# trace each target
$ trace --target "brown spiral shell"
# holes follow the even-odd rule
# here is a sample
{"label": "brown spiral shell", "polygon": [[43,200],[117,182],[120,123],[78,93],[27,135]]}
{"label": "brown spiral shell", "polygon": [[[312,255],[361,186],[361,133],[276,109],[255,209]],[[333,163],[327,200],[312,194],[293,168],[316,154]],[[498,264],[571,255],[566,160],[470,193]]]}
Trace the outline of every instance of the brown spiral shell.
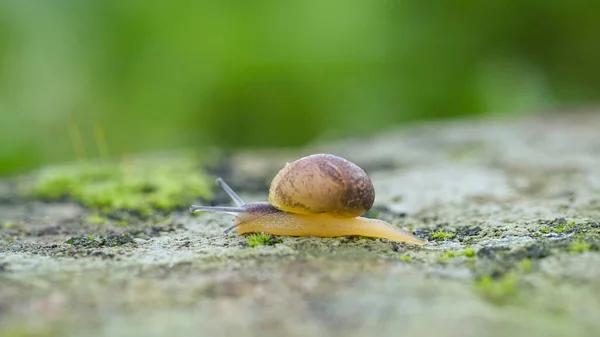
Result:
{"label": "brown spiral shell", "polygon": [[346,159],[330,154],[313,154],[288,164],[273,178],[269,192],[269,203],[274,207],[283,211],[300,214],[308,214],[329,213],[334,216],[341,217],[355,217],[363,215],[372,207],[375,197],[375,192],[371,181],[363,169]]}

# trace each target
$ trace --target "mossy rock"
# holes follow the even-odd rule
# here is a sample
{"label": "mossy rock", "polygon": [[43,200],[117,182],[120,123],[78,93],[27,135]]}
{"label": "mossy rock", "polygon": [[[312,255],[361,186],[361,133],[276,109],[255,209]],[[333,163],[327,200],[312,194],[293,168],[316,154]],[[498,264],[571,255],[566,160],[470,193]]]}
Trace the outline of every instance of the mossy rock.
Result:
{"label": "mossy rock", "polygon": [[104,214],[110,214],[123,210],[147,216],[156,211],[169,211],[185,209],[195,200],[211,198],[213,180],[206,175],[201,161],[190,154],[186,156],[171,156],[164,158],[136,158],[118,161],[81,163],[47,168],[33,175],[32,179],[21,185],[21,190],[23,195],[43,200],[72,200],[95,209]]}
{"label": "mossy rock", "polygon": [[[189,205],[198,201],[213,205],[231,202],[222,195],[209,193],[215,184],[206,167],[217,166],[234,189],[249,201],[266,200],[270,178],[287,161],[261,152],[234,153],[221,163],[191,156],[153,156],[109,163],[79,164],[43,169],[28,176],[0,179],[0,335],[16,336],[197,335],[292,336],[395,336],[399,333],[416,336],[596,336],[600,326],[600,204],[600,159],[595,150],[600,148],[600,115],[575,114],[499,121],[479,120],[416,126],[367,139],[350,139],[285,153],[285,158],[297,158],[307,153],[328,152],[348,158],[367,170],[376,188],[376,206],[367,216],[382,219],[430,241],[426,246],[418,247],[382,239],[358,237],[323,238],[274,236],[264,232],[244,235],[223,232],[233,224],[233,214],[188,213]],[[25,194],[14,192],[17,184]]]}

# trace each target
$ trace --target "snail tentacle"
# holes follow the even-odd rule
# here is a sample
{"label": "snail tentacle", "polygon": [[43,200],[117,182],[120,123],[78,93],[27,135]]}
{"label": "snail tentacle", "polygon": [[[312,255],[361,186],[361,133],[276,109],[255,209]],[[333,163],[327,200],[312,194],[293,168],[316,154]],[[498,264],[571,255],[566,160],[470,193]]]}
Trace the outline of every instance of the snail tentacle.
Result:
{"label": "snail tentacle", "polygon": [[219,177],[216,180],[216,182],[230,197],[233,200],[237,207],[217,206],[208,206],[192,205],[190,208],[190,212],[193,213],[197,211],[205,211],[223,213],[227,213],[235,215],[246,212],[247,211],[245,207],[246,203],[239,197],[223,179]]}
{"label": "snail tentacle", "polygon": [[234,229],[238,227],[240,225],[237,223],[232,226],[228,228],[222,233],[227,234],[230,232]]}
{"label": "snail tentacle", "polygon": [[192,205],[190,208],[190,212],[193,213],[199,211],[205,211],[221,213],[226,213],[235,215],[246,212],[246,209],[242,207],[238,207],[216,206],[208,206]]}
{"label": "snail tentacle", "polygon": [[245,203],[237,194],[221,177],[217,178],[216,183],[225,191],[238,207],[241,207],[245,205]]}

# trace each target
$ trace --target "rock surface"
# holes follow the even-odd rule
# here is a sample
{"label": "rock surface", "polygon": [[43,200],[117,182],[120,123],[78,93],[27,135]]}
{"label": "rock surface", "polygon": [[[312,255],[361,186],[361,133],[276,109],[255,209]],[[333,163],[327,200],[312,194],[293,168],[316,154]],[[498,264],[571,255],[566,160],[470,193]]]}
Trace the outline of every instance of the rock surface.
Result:
{"label": "rock surface", "polygon": [[[130,219],[126,226],[114,219],[91,224],[92,210],[70,201],[46,202],[18,196],[15,177],[0,182],[0,336],[151,336],[180,335],[233,336],[392,336],[403,335],[438,336],[597,336],[600,326],[600,113],[574,113],[504,119],[465,120],[412,126],[387,131],[368,139],[352,139],[310,146],[295,153],[266,151],[233,154],[215,170],[248,201],[265,200],[270,179],[286,163],[309,153],[328,152],[348,158],[367,170],[377,190],[376,205],[369,215],[387,220],[430,240],[430,245],[418,247],[377,239],[349,237],[331,239],[279,237],[264,245],[249,247],[247,237],[222,232],[233,223],[230,215],[204,213],[193,217],[185,210],[169,213],[161,219]],[[218,191],[212,203],[228,204],[228,200]]]}

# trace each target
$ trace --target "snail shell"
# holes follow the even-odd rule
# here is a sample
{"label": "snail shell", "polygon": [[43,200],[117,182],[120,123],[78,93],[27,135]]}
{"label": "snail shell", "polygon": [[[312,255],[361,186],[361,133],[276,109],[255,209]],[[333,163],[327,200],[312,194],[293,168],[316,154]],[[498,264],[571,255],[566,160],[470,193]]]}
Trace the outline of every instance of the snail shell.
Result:
{"label": "snail shell", "polygon": [[311,214],[328,213],[333,216],[340,217],[356,217],[365,214],[373,205],[375,198],[375,191],[371,181],[363,169],[351,162],[343,158],[328,154],[315,154],[300,159],[292,163],[288,163],[274,178],[270,186],[268,201],[274,207],[283,211],[299,214]]}

